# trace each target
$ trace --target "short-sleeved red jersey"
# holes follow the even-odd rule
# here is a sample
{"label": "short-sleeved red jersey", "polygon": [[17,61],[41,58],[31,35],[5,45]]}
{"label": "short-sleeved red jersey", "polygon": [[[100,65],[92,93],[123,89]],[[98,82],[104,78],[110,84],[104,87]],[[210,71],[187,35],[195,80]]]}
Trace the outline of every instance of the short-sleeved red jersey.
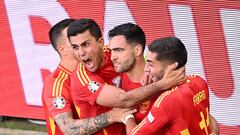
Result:
{"label": "short-sleeved red jersey", "polygon": [[[99,114],[104,113],[110,110],[112,108],[101,106],[97,104],[96,103],[96,99],[105,84],[114,84],[114,82],[119,76],[115,71],[113,67],[112,63],[110,59],[110,53],[108,49],[104,50],[105,61],[105,65],[94,73],[85,68],[82,64],[78,65],[76,72],[74,72],[71,79],[72,79],[71,83],[73,100],[78,112],[79,117],[82,118],[87,118],[91,117],[96,116]],[[120,135],[125,134],[125,130],[123,124],[116,123],[111,125],[96,133],[98,135],[104,135],[106,134],[111,135]]]}
{"label": "short-sleeved red jersey", "polygon": [[[151,108],[158,96],[155,96],[153,97],[149,100],[136,106],[137,110],[137,111],[134,115],[135,119],[137,123],[141,122],[144,118],[145,117],[146,117]],[[121,74],[121,88],[125,90],[125,91],[129,91],[142,86],[140,83],[137,83],[133,82],[130,80],[129,79],[126,73],[122,73],[124,74]]]}
{"label": "short-sleeved red jersey", "polygon": [[44,109],[46,116],[47,126],[49,135],[63,135],[63,134],[59,128],[55,123],[54,121],[54,117],[59,114],[66,112],[72,112],[74,118],[78,118],[75,107],[74,108],[73,102],[71,96],[70,83],[70,79],[71,71],[67,70],[63,66],[59,64],[56,70],[46,78],[43,88],[42,99]]}
{"label": "short-sleeved red jersey", "polygon": [[161,94],[155,102],[152,108],[146,118],[131,131],[131,134],[141,134],[148,135],[153,134],[153,135],[157,134],[159,135],[163,134],[170,135],[206,135],[210,134],[209,111],[209,91],[206,83],[201,77],[197,76],[188,76],[188,77],[185,83]]}

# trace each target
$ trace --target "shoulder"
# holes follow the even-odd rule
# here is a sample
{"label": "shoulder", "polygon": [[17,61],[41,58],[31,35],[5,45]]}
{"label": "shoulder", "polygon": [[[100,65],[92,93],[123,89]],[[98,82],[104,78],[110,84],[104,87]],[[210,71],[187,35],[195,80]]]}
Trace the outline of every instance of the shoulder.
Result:
{"label": "shoulder", "polygon": [[191,83],[197,83],[206,84],[206,81],[201,77],[197,75],[188,75],[187,80]]}
{"label": "shoulder", "polygon": [[89,79],[90,72],[88,72],[84,65],[80,63],[81,64],[77,65],[77,67],[75,71],[73,72],[72,77],[73,81],[75,80],[73,79],[84,80]]}
{"label": "shoulder", "polygon": [[171,101],[176,100],[174,98],[176,89],[178,88],[176,87],[175,87],[170,90],[168,90],[164,92],[158,97],[153,106],[157,108],[158,108],[162,105],[169,104],[170,103],[171,105]]}
{"label": "shoulder", "polygon": [[197,89],[197,91],[200,90],[204,90],[208,91],[208,86],[205,80],[201,77],[197,75],[189,75],[187,78],[186,83],[191,89],[196,91]]}

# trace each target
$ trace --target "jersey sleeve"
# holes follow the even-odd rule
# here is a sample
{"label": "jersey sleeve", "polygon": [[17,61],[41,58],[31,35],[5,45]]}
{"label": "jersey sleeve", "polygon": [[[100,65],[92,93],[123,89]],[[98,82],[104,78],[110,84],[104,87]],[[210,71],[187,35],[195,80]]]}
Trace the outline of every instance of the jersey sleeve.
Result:
{"label": "jersey sleeve", "polygon": [[[138,124],[131,132],[131,135],[138,135],[151,134],[155,134],[163,128],[163,127],[167,122],[168,118],[164,111],[156,109],[152,109],[148,114],[143,120],[143,121]],[[161,116],[158,115],[161,114]]]}
{"label": "jersey sleeve", "polygon": [[82,103],[83,102],[88,102],[93,105],[95,103],[98,96],[100,92],[105,84],[105,82],[102,78],[97,75],[87,74],[87,73],[83,71],[78,70],[72,74],[71,80],[72,96],[75,104],[77,105]]}
{"label": "jersey sleeve", "polygon": [[45,82],[43,89],[43,96],[42,98],[44,107],[46,112],[51,116],[49,117],[55,118],[56,115],[67,112],[72,112],[71,106],[72,102],[72,100],[70,92],[70,82],[68,82],[64,79],[60,79],[56,78],[54,79],[50,79]]}
{"label": "jersey sleeve", "polygon": [[163,130],[166,126],[167,125],[176,119],[177,115],[180,115],[177,113],[181,111],[178,111],[178,106],[173,103],[177,101],[173,100],[172,99],[168,94],[170,93],[166,92],[168,93],[163,93],[155,102],[152,108],[148,114],[143,120],[143,121],[136,126],[131,132],[131,135],[135,135],[154,134],[163,134]]}

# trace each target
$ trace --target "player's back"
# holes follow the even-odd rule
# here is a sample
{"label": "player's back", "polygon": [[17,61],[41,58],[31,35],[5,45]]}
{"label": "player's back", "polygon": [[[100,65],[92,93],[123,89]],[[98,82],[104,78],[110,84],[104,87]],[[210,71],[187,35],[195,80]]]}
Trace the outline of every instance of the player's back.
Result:
{"label": "player's back", "polygon": [[184,98],[179,99],[182,110],[181,109],[183,119],[188,122],[188,128],[182,132],[188,132],[191,134],[196,135],[194,134],[201,135],[210,134],[209,112],[209,90],[206,83],[201,77],[192,75],[193,76],[188,76],[187,80],[186,81],[183,85],[179,86],[180,91],[179,95]]}
{"label": "player's back", "polygon": [[55,123],[54,118],[58,115],[63,113],[70,112],[73,114],[73,118],[78,118],[78,116],[74,105],[72,101],[70,90],[70,79],[71,71],[70,71],[61,65],[59,64],[56,70],[52,73],[47,76],[44,82],[43,90],[42,95],[42,101],[46,117],[48,133],[50,135],[63,135],[63,134],[57,124]]}

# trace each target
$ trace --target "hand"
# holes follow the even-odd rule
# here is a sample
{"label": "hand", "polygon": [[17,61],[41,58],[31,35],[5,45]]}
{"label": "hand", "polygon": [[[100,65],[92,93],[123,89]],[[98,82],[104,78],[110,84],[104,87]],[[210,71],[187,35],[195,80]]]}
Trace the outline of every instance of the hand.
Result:
{"label": "hand", "polygon": [[113,108],[110,112],[112,118],[115,119],[116,122],[119,122],[124,123],[125,122],[125,118],[126,116],[134,113],[137,112],[137,109],[134,109],[130,108],[132,109],[120,108]]}
{"label": "hand", "polygon": [[185,71],[185,67],[183,67],[179,69],[176,70],[176,67],[179,65],[176,63],[169,65],[165,71],[165,73],[161,81],[163,81],[165,85],[164,84],[165,89],[168,89],[175,86],[182,84],[186,79]]}
{"label": "hand", "polygon": [[145,71],[143,77],[142,76],[140,83],[141,81],[142,86],[150,84],[153,82],[152,77],[152,75],[148,72]]}

